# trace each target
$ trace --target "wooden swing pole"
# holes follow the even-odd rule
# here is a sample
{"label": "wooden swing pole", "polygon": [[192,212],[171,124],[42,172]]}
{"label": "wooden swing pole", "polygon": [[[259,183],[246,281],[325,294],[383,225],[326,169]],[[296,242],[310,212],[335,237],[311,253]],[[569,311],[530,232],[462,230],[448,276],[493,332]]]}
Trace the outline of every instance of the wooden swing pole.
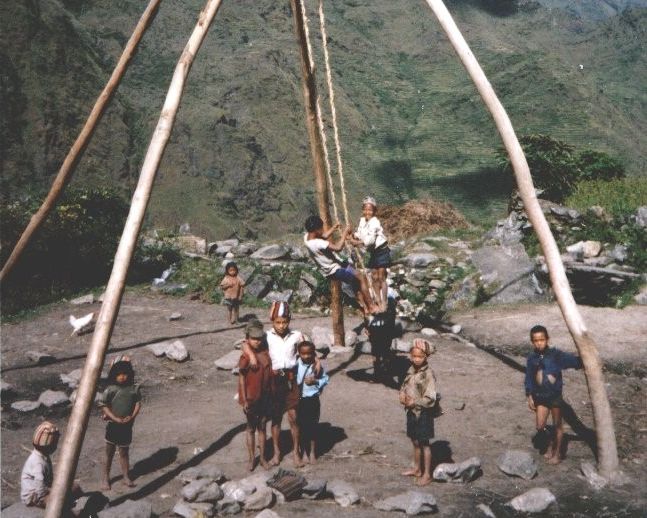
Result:
{"label": "wooden swing pole", "polygon": [[[315,66],[308,51],[308,45],[304,20],[305,16],[305,9],[302,0],[290,0],[296,36],[299,44],[303,94],[306,116],[306,122],[315,179],[319,214],[326,228],[330,228],[332,224],[329,208],[329,194],[326,181],[323,144],[317,124],[317,108],[318,98],[315,75]],[[331,280],[331,310],[333,325],[334,345],[344,345],[344,329],[343,310],[341,302],[341,281]]]}
{"label": "wooden swing pole", "polygon": [[113,94],[118,86],[141,39],[158,8],[161,0],[151,0],[137,24],[118,61],[107,84],[97,99],[87,120],[81,131],[68,153],[58,173],[53,182],[49,192],[39,208],[32,216],[27,226],[20,237],[0,272],[0,286],[13,268],[28,245],[33,236],[43,224],[62,193],[87,145]]}
{"label": "wooden swing pole", "polygon": [[588,332],[586,326],[572,295],[557,245],[537,199],[528,164],[506,111],[498,99],[491,85],[447,9],[442,0],[425,0],[434,13],[471,78],[494,120],[510,158],[517,184],[526,212],[540,243],[547,264],[554,293],[566,324],[582,359],[591,403],[596,431],[599,474],[611,480],[618,472],[619,465],[613,420],[604,382],[600,359],[596,344]]}
{"label": "wooden swing pole", "polygon": [[46,510],[45,518],[57,518],[62,515],[65,499],[74,477],[98,380],[101,372],[109,342],[117,316],[124,288],[126,277],[140,231],[158,167],[171,133],[187,77],[194,59],[221,4],[221,0],[208,0],[176,66],[160,116],[159,120],[150,142],[142,167],[138,184],[133,197],[129,213],[115,257],[113,269],[108,283],[80,381],[77,396],[67,427],[50,497]]}

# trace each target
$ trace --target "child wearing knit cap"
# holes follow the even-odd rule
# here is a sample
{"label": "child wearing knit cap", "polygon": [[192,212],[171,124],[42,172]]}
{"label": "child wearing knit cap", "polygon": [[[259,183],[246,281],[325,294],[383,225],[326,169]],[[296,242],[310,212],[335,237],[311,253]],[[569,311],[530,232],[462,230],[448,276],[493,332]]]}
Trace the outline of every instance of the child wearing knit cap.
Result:
{"label": "child wearing knit cap", "polygon": [[415,339],[410,352],[411,366],[408,370],[399,394],[400,403],[404,406],[406,413],[406,424],[407,436],[411,439],[413,447],[413,467],[403,472],[403,476],[415,476],[417,485],[428,485],[431,481],[431,455],[430,440],[434,437],[433,408],[436,403],[437,397],[435,378],[434,374],[428,363],[428,358],[435,350],[431,343],[423,339]]}

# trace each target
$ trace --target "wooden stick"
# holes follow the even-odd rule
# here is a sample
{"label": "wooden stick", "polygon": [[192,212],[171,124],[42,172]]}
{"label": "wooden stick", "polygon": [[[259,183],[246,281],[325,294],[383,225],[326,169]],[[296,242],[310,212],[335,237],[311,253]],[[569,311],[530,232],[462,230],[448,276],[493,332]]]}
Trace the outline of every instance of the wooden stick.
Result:
{"label": "wooden stick", "polygon": [[[304,20],[305,13],[302,0],[290,0],[293,16],[296,36],[299,43],[301,69],[302,75],[302,85],[306,115],[306,121],[316,186],[319,213],[326,228],[330,228],[332,224],[329,208],[329,199],[325,173],[323,145],[317,126],[317,108],[318,98],[315,75],[315,67],[308,50],[306,31]],[[331,279],[331,311],[333,323],[333,332],[335,345],[344,345],[344,329],[343,310],[341,302],[341,282]]]}
{"label": "wooden stick", "polygon": [[528,165],[509,118],[480,66],[444,4],[441,0],[425,0],[435,14],[487,107],[492,115],[505,147],[508,152],[524,207],[542,248],[547,264],[554,293],[566,324],[582,359],[594,416],[598,451],[598,470],[602,476],[610,478],[617,473],[619,467],[615,433],[600,360],[596,344],[589,334],[582,317],[572,295],[558,248],[537,199]]}
{"label": "wooden stick", "polygon": [[113,269],[108,283],[90,347],[79,384],[78,393],[66,430],[49,502],[45,514],[46,518],[57,518],[61,516],[65,499],[73,480],[97,384],[122,297],[127,273],[142,224],[158,167],[171,133],[187,77],[192,63],[221,4],[221,0],[208,0],[176,66],[158,123],[150,142],[142,167],[138,184],[133,197],[129,213],[115,257]]}
{"label": "wooden stick", "polygon": [[158,8],[161,0],[151,0],[136,26],[108,82],[97,99],[87,120],[76,140],[70,149],[45,199],[38,210],[34,213],[0,272],[0,286],[13,268],[35,234],[43,224],[49,214],[54,208],[72,174],[108,104],[120,82],[141,39]]}

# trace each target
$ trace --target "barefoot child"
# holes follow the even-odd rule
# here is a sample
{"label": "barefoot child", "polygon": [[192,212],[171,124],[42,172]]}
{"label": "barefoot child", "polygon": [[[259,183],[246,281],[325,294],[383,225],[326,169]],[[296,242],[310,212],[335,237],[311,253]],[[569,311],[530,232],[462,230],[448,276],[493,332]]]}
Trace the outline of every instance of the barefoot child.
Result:
{"label": "barefoot child", "polygon": [[302,460],[305,463],[316,463],[316,438],[320,415],[320,395],[329,381],[329,377],[322,368],[315,375],[315,365],[316,355],[314,343],[307,341],[303,341],[298,346],[299,359],[297,361],[297,369],[296,382],[300,390],[300,398],[297,410],[297,420],[300,431]]}
{"label": "barefoot child", "polygon": [[134,384],[135,374],[129,356],[120,355],[112,360],[108,378],[110,384],[103,393],[99,403],[104,418],[107,422],[105,437],[106,447],[102,489],[110,490],[110,471],[115,451],[118,447],[120,462],[124,484],[128,487],[135,486],[129,475],[129,448],[132,441],[132,433],[134,422],[141,408],[141,396],[139,386]]}
{"label": "barefoot child", "polygon": [[[260,451],[260,464],[266,469],[270,467],[265,458],[266,425],[271,413],[270,404],[272,376],[271,362],[264,338],[265,334],[262,323],[257,320],[251,320],[246,327],[246,348],[248,352],[242,353],[239,362],[239,401],[247,418],[246,441],[249,458],[248,470],[252,472],[255,467],[255,431],[258,437],[258,443]],[[255,358],[254,367],[249,359],[252,354]]]}
{"label": "barefoot child", "polygon": [[[571,368],[578,369],[582,368],[582,360],[577,356],[549,347],[549,338],[547,330],[544,326],[536,325],[530,331],[530,339],[534,350],[528,355],[525,379],[525,390],[528,406],[536,415],[536,427],[538,435],[546,438],[550,437],[550,443],[545,455],[549,464],[558,464],[561,460],[561,449],[563,434],[561,407],[563,403],[562,394],[563,383],[562,374],[563,369]],[[550,434],[546,427],[549,413],[551,414],[555,433]]]}
{"label": "barefoot child", "polygon": [[433,351],[433,347],[428,341],[421,339],[415,339],[410,354],[410,359],[412,364],[407,373],[399,394],[400,403],[406,408],[407,436],[412,440],[414,464],[412,468],[402,473],[403,475],[416,477],[418,485],[428,485],[431,481],[431,454],[430,441],[434,436],[434,427],[432,409],[436,402],[437,397],[434,374],[428,363],[428,357]]}
{"label": "barefoot child", "polygon": [[326,277],[344,282],[351,286],[361,307],[366,315],[379,312],[379,307],[373,303],[365,276],[349,265],[343,267],[341,259],[335,253],[343,248],[349,229],[345,232],[339,240],[333,243],[328,240],[334,231],[339,228],[338,224],[324,232],[323,221],[317,216],[311,216],[306,219],[305,226],[307,232],[304,236],[304,243],[320,272]]}
{"label": "barefoot child", "polygon": [[225,267],[225,275],[220,284],[220,288],[224,291],[224,303],[228,309],[228,316],[230,325],[237,324],[239,316],[239,309],[244,293],[244,282],[239,275],[238,265],[234,262],[228,262]]}
{"label": "barefoot child", "polygon": [[376,216],[377,207],[375,199],[369,196],[362,201],[362,214],[356,231],[349,239],[355,246],[364,246],[369,253],[369,260],[367,265],[372,271],[372,277],[373,289],[378,299],[382,311],[386,311],[386,270],[390,265],[391,261],[390,250],[388,246],[388,242],[379,219]]}
{"label": "barefoot child", "polygon": [[[48,421],[44,421],[35,429],[32,441],[34,448],[24,465],[21,475],[21,486],[20,497],[22,502],[27,506],[45,508],[48,502],[53,479],[53,472],[51,456],[56,450],[60,436],[58,428],[52,423]],[[72,500],[81,496],[82,491],[78,485],[74,484],[64,507],[69,510],[72,506]]]}

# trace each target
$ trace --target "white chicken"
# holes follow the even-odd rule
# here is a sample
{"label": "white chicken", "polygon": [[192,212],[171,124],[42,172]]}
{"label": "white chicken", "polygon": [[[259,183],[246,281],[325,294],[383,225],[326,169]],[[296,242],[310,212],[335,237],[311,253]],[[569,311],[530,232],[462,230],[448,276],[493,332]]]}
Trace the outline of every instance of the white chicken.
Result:
{"label": "white chicken", "polygon": [[77,335],[78,336],[85,334],[94,330],[94,323],[95,313],[93,312],[81,317],[77,318],[73,315],[70,315],[69,322],[73,329],[71,336]]}

